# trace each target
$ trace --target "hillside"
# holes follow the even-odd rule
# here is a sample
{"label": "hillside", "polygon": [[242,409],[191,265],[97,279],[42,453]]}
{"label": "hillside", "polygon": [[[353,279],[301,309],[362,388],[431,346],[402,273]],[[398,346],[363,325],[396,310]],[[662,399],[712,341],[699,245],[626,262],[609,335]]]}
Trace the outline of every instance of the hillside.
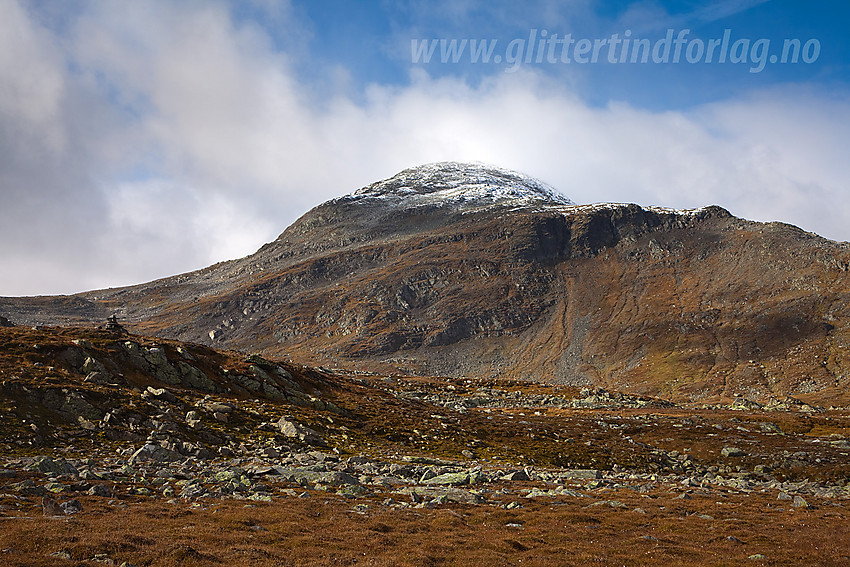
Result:
{"label": "hillside", "polygon": [[330,564],[453,565],[485,561],[493,564],[578,565],[594,562],[641,565],[844,564],[850,557],[847,516],[850,424],[848,410],[815,408],[792,398],[770,408],[738,402],[729,406],[677,405],[667,400],[610,392],[501,380],[367,376],[336,373],[233,351],[90,328],[9,328],[0,329],[0,554],[4,565],[326,565]]}
{"label": "hillside", "polygon": [[814,403],[850,403],[848,345],[850,248],[784,224],[743,221],[716,206],[686,211],[622,204],[577,205],[538,181],[499,168],[449,163],[417,167],[316,207],[253,255],[198,271],[133,287],[58,297],[0,299],[0,314],[20,324],[92,324],[115,312],[135,332],[288,358],[300,363],[380,373],[501,378],[576,386],[595,386],[682,401],[727,402],[738,396],[762,402],[799,395]]}

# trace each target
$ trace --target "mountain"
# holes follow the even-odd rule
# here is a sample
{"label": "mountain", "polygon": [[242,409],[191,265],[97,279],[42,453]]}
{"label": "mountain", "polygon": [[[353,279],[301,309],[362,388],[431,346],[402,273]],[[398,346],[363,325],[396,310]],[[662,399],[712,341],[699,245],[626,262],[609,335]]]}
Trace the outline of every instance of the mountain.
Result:
{"label": "mountain", "polygon": [[573,385],[591,385],[674,400],[715,401],[741,396],[758,401],[795,395],[822,404],[850,397],[850,304],[850,247],[780,223],[743,221],[716,205],[687,211],[624,204],[576,205],[547,185],[512,171],[481,165],[442,163],[413,168],[312,209],[252,256],[137,286],[56,297],[0,298],[0,314],[18,324],[92,324],[115,312],[131,331],[353,370],[415,375],[497,377]]}

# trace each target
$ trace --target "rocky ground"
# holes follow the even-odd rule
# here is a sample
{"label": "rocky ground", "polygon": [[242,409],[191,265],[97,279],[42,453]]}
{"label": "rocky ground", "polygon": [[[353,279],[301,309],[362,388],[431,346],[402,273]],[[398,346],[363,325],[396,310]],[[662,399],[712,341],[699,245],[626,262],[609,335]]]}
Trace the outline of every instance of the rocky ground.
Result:
{"label": "rocky ground", "polygon": [[503,381],[456,380],[346,374],[193,345],[88,329],[37,329],[0,328],[0,560],[7,565],[312,565],[463,565],[486,559],[496,565],[647,564],[723,565],[846,564],[850,559],[848,508],[850,504],[850,412],[845,408],[820,408],[791,398],[760,404],[742,399],[723,405],[676,405],[667,401],[612,392]]}

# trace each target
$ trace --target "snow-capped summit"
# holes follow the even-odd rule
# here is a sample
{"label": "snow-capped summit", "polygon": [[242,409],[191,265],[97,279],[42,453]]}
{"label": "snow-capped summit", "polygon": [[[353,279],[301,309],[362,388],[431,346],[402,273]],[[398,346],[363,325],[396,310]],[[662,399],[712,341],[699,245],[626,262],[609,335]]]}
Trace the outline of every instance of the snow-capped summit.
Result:
{"label": "snow-capped summit", "polygon": [[448,206],[477,209],[498,205],[512,207],[539,205],[561,206],[572,205],[572,201],[540,181],[517,172],[484,164],[449,162],[441,162],[418,166],[404,170],[392,177],[369,185],[347,196],[346,199],[388,200],[406,207],[428,206]]}

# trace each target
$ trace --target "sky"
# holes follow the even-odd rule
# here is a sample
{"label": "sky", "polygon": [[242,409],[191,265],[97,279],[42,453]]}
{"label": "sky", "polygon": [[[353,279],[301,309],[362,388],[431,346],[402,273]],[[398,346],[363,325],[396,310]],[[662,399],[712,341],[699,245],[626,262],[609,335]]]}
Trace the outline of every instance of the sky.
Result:
{"label": "sky", "polygon": [[145,282],[251,254],[314,206],[415,165],[439,161],[477,161],[517,170],[548,183],[577,203],[620,202],[687,208],[717,204],[746,219],[787,222],[834,240],[850,241],[850,79],[850,3],[843,0],[804,2],[789,0],[630,1],[316,0],[214,0],[192,1],[0,0],[0,296],[62,294]]}

